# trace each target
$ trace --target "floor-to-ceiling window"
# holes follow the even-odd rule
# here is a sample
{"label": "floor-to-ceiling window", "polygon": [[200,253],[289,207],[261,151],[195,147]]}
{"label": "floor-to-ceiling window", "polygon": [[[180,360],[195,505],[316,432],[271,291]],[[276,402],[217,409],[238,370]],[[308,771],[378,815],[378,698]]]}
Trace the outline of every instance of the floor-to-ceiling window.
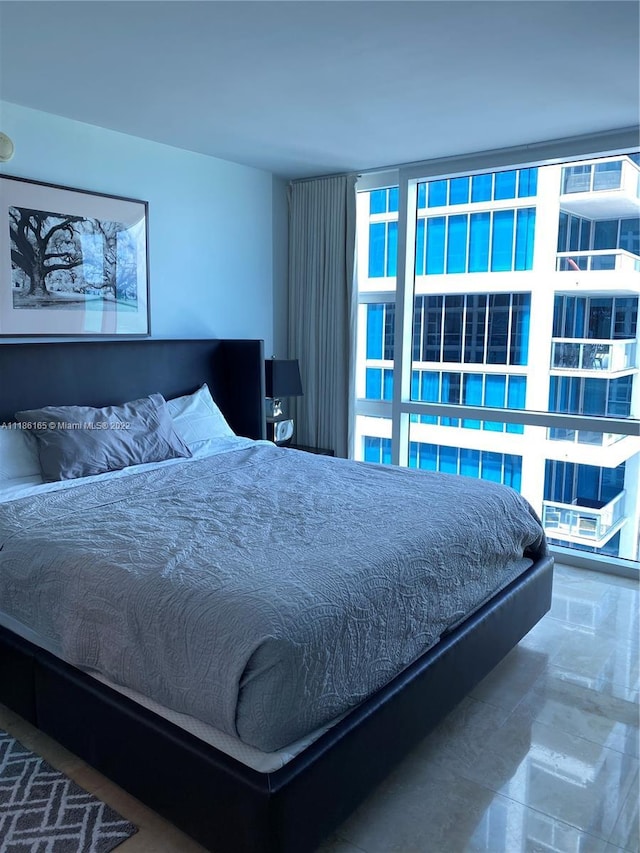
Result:
{"label": "floor-to-ceiling window", "polygon": [[358,324],[354,458],[500,481],[524,494],[539,513],[550,541],[559,548],[621,559],[637,566],[640,510],[640,380],[638,376],[638,299],[640,292],[640,160],[636,154],[615,153],[604,157],[421,177],[418,168],[403,169],[372,187],[372,176],[358,194]]}

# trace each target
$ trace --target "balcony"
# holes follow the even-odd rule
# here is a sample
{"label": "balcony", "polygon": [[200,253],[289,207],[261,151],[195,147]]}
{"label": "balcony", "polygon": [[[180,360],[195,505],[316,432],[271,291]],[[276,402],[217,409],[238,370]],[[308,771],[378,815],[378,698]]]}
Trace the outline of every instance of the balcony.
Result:
{"label": "balcony", "polygon": [[542,520],[546,535],[550,538],[598,548],[602,548],[618,531],[623,525],[626,519],[624,514],[625,500],[624,490],[608,503],[600,507],[584,505],[598,502],[578,498],[571,504],[544,501]]}
{"label": "balcony", "polygon": [[576,430],[560,428],[551,428],[547,430],[547,439],[555,441],[571,442],[577,444],[601,447],[606,448],[627,437],[621,434],[606,433],[587,430]]}
{"label": "balcony", "polygon": [[638,198],[640,198],[640,169],[633,161],[626,157],[620,157],[609,160],[593,162],[564,167],[562,171],[562,191],[560,203],[562,210],[592,219],[601,219],[634,216],[638,216]]}
{"label": "balcony", "polygon": [[613,376],[636,368],[636,339],[606,340],[563,338],[552,338],[550,370],[574,374],[579,371],[594,373],[603,378],[609,378]]}
{"label": "balcony", "polygon": [[571,272],[594,271],[640,272],[640,258],[632,253],[621,249],[607,249],[601,250],[566,252],[557,253],[556,270],[562,272],[567,271]]}

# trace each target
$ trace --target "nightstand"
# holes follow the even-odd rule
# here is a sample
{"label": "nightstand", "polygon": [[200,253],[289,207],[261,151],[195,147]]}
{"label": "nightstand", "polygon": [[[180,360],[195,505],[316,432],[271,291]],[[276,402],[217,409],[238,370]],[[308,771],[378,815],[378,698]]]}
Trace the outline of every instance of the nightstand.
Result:
{"label": "nightstand", "polygon": [[335,455],[333,450],[329,449],[319,448],[310,446],[293,444],[281,445],[289,448],[302,451],[320,455],[333,456]]}

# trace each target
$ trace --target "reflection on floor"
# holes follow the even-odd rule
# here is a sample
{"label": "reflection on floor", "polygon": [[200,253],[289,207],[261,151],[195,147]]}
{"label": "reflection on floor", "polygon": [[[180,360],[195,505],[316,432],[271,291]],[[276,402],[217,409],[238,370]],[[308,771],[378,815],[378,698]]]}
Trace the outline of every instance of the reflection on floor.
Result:
{"label": "reflection on floor", "polygon": [[[614,853],[621,850],[639,852],[639,590],[634,581],[556,566],[552,610],[509,655],[407,759],[339,829],[321,849],[321,853],[460,853],[473,850],[495,853],[533,853],[538,850],[565,853]],[[194,853],[203,849],[74,756],[0,706],[0,724],[140,826],[140,832],[118,848],[118,853]]]}

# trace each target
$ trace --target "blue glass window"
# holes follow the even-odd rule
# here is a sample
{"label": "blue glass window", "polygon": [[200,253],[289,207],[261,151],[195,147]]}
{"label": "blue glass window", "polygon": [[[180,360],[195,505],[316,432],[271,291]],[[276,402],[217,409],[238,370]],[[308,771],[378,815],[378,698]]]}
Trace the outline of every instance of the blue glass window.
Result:
{"label": "blue glass window", "polygon": [[[463,404],[473,406],[479,406],[483,405],[483,374],[467,374],[464,376],[463,391]],[[470,419],[465,419],[462,423],[463,428],[480,429],[482,423],[478,420]]]}
{"label": "blue glass window", "polygon": [[[461,391],[461,377],[460,373],[442,372],[441,397],[441,403],[459,404]],[[452,418],[443,416],[441,419],[441,426],[459,426],[459,418]]]}
{"label": "blue glass window", "polygon": [[471,214],[470,223],[469,272],[488,272],[489,263],[490,213],[485,213],[477,213]]}
{"label": "blue glass window", "polygon": [[531,296],[528,292],[519,294],[513,294],[512,299],[512,314],[511,337],[509,353],[510,360],[510,364],[515,365],[526,365],[528,362],[528,351],[530,320],[530,310]]}
{"label": "blue glass window", "polygon": [[[485,405],[489,407],[498,408],[505,408],[505,403],[506,375],[487,374],[486,378],[485,397]],[[488,431],[503,431],[504,427],[503,423],[488,421],[484,421],[484,429]]]}
{"label": "blue glass window", "polygon": [[426,274],[439,274],[444,273],[445,220],[445,217],[434,217],[427,220],[427,238],[426,261]]}
{"label": "blue glass window", "polygon": [[364,436],[364,460],[368,462],[380,462],[380,447],[378,439],[372,437]]}
{"label": "blue glass window", "polygon": [[527,169],[523,169],[519,171],[518,193],[518,197],[527,197],[536,196],[537,192],[537,185],[538,169],[535,167]]}
{"label": "blue glass window", "polygon": [[391,464],[391,440],[384,438],[364,436],[364,460],[368,462]]}
{"label": "blue glass window", "polygon": [[480,452],[476,450],[466,449],[460,449],[460,472],[462,475],[472,477],[477,479],[479,475],[480,465]]}
{"label": "blue glass window", "polygon": [[[439,372],[429,371],[423,371],[422,374],[420,400],[424,402],[440,402],[440,376]],[[437,424],[437,416],[420,415],[420,423]]]}
{"label": "blue glass window", "polygon": [[487,296],[483,294],[479,295],[468,294],[466,298],[466,318],[464,362],[469,363],[483,363],[484,359],[486,319]]}
{"label": "blue glass window", "polygon": [[373,190],[369,193],[370,201],[370,213],[371,215],[389,212],[398,212],[399,187],[392,187],[388,189]]}
{"label": "blue glass window", "polygon": [[451,205],[462,204],[467,204],[469,201],[469,184],[470,182],[468,177],[458,177],[450,180],[450,193],[449,202]]}
{"label": "blue glass window", "polygon": [[382,189],[370,192],[370,214],[386,213],[387,195],[386,190]]}
{"label": "blue glass window", "polygon": [[444,302],[444,296],[430,296],[426,298],[425,312],[425,325],[423,347],[424,347],[423,358],[424,361],[440,362],[440,356],[442,337],[442,314]]}
{"label": "blue glass window", "polygon": [[383,351],[384,305],[380,304],[371,304],[367,306],[367,324],[366,359],[381,359]]}
{"label": "blue glass window", "polygon": [[454,295],[446,295],[445,301],[443,361],[448,362],[462,362],[462,355],[463,318],[464,310],[464,296]]}
{"label": "blue glass window", "polygon": [[491,364],[507,364],[510,294],[490,294],[489,299],[488,322],[487,361]]}
{"label": "blue glass window", "polygon": [[395,303],[384,303],[384,340],[383,359],[391,360],[394,356],[395,330]]}
{"label": "blue glass window", "polygon": [[562,252],[567,251],[567,245],[568,223],[569,217],[567,213],[561,212],[559,216],[559,223],[558,236],[557,251]]}
{"label": "blue glass window", "polygon": [[468,215],[456,215],[449,217],[448,226],[447,265],[447,273],[462,273],[466,271],[467,231],[468,219]]}
{"label": "blue glass window", "polygon": [[621,219],[620,226],[619,248],[626,250],[640,256],[640,219],[636,218]]}
{"label": "blue glass window", "polygon": [[586,219],[581,219],[579,247],[581,251],[585,251],[589,250],[591,246],[590,242],[591,236],[591,221]]}
{"label": "blue glass window", "polygon": [[416,249],[415,272],[416,275],[425,275],[425,218],[418,218],[416,225]]}
{"label": "blue glass window", "polygon": [[516,170],[511,171],[497,172],[495,176],[495,184],[494,197],[496,200],[516,198]]}
{"label": "blue glass window", "polygon": [[622,161],[612,161],[596,164],[594,169],[593,190],[602,190],[619,189],[621,181]]}
{"label": "blue glass window", "polygon": [[637,329],[638,297],[617,297],[614,301],[614,320],[613,339],[635,338]]}
{"label": "blue glass window", "polygon": [[[507,407],[511,409],[524,409],[526,396],[526,377],[522,376],[509,376],[508,383]],[[525,431],[522,424],[506,424],[506,431],[509,433],[521,434]]]}
{"label": "blue glass window", "polygon": [[439,469],[442,473],[457,474],[458,470],[458,448],[444,446],[440,446],[440,460]]}
{"label": "blue glass window", "polygon": [[514,210],[506,210],[504,211],[495,211],[493,218],[493,232],[491,262],[491,271],[508,271],[512,269],[513,246]]}
{"label": "blue glass window", "polygon": [[[422,343],[422,333],[424,321],[424,304],[425,302],[424,297],[417,296],[414,300],[413,332],[412,339],[412,361],[421,361]],[[415,399],[412,394],[412,399]]]}
{"label": "blue glass window", "polygon": [[502,464],[503,458],[502,454],[487,452],[482,452],[481,465],[481,478],[487,480],[499,483],[502,481]]}
{"label": "blue glass window", "polygon": [[569,251],[577,251],[579,248],[579,235],[580,219],[575,216],[570,216],[569,243]]}
{"label": "blue glass window", "polygon": [[599,339],[609,339],[611,336],[611,330],[613,306],[613,298],[592,298],[589,300],[588,323],[588,328],[587,337]]}
{"label": "blue glass window", "polygon": [[554,311],[553,318],[552,337],[563,337],[563,312],[564,298],[561,296],[556,294],[554,298]]}
{"label": "blue glass window", "polygon": [[447,180],[440,180],[438,181],[431,181],[428,185],[428,207],[435,207],[447,205]]}
{"label": "blue glass window", "polygon": [[388,242],[387,265],[386,275],[388,276],[395,277],[397,272],[397,244],[398,226],[397,222],[390,222],[387,224],[388,230]]}
{"label": "blue glass window", "polygon": [[416,400],[420,399],[419,393],[420,383],[420,371],[416,370],[412,370],[411,377],[411,399]]}
{"label": "blue glass window", "polygon": [[535,217],[536,213],[535,208],[525,208],[517,211],[516,239],[515,256],[515,270],[531,270],[533,266],[534,234],[535,234]]}
{"label": "blue glass window", "polygon": [[629,417],[631,413],[631,402],[633,378],[631,375],[610,380],[609,384],[607,404],[607,414],[611,417]]}
{"label": "blue glass window", "polygon": [[603,503],[607,503],[619,494],[624,489],[625,469],[625,462],[614,469],[603,469],[599,493],[599,498]]}
{"label": "blue glass window", "polygon": [[613,249],[617,248],[618,227],[618,220],[599,221],[595,222],[594,245],[594,249]]}
{"label": "blue glass window", "polygon": [[435,471],[437,470],[437,446],[430,444],[420,444],[420,453],[419,468],[428,470]]}
{"label": "blue glass window", "polygon": [[420,400],[426,402],[440,402],[439,387],[440,381],[439,383],[440,376],[439,372],[433,371],[422,371],[422,386]]}
{"label": "blue glass window", "polygon": [[[456,405],[460,402],[460,373],[442,373],[442,383],[440,395],[440,402],[445,403],[452,403]],[[441,417],[440,422],[442,426],[459,426],[460,422],[458,418]]]}
{"label": "blue glass window", "polygon": [[457,475],[458,471],[461,475],[477,479],[480,475],[484,479],[506,484],[517,490],[521,488],[521,479],[522,457],[462,448],[410,442],[409,451],[410,466],[445,473]]}
{"label": "blue glass window", "polygon": [[417,189],[417,206],[422,209],[426,208],[427,184],[425,183],[419,183]]}
{"label": "blue glass window", "polygon": [[366,368],[366,389],[365,393],[367,399],[378,400],[382,400],[382,369],[378,368]]}
{"label": "blue glass window", "polygon": [[492,194],[492,187],[493,177],[491,173],[487,174],[476,175],[472,177],[472,185],[471,202],[481,202],[491,200]]}
{"label": "blue glass window", "polygon": [[587,319],[586,308],[587,303],[585,297],[575,299],[574,309],[573,324],[574,332],[568,336],[573,337],[581,337],[586,335],[586,323]]}
{"label": "blue glass window", "polygon": [[372,223],[369,227],[369,277],[383,277],[385,273],[384,259],[385,251],[385,242],[386,230],[385,223]]}
{"label": "blue glass window", "polygon": [[393,369],[383,369],[383,399],[387,401],[392,400],[393,396]]}
{"label": "blue glass window", "polygon": [[585,166],[576,166],[563,168],[562,173],[562,179],[563,189],[563,194],[581,192],[586,192],[590,190],[591,171],[591,167],[587,165]]}
{"label": "blue glass window", "polygon": [[583,414],[601,416],[606,415],[607,390],[607,384],[606,380],[594,379],[584,379]]}
{"label": "blue glass window", "polygon": [[504,456],[504,469],[503,484],[509,486],[518,492],[521,490],[522,470],[522,457],[508,454]]}
{"label": "blue glass window", "polygon": [[442,380],[441,403],[448,403],[456,405],[460,403],[461,385],[461,374],[456,372],[442,372]]}

